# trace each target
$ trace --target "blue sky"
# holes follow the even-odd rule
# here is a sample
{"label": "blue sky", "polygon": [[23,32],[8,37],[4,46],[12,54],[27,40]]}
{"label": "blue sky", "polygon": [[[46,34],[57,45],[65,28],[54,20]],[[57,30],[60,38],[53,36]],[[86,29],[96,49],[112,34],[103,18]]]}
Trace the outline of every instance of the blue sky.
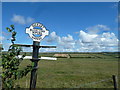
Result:
{"label": "blue sky", "polygon": [[119,40],[118,37],[118,24],[117,18],[118,10],[117,3],[113,2],[30,2],[15,2],[17,3],[11,2],[3,2],[2,5],[2,28],[3,42],[5,49],[6,50],[10,42],[11,41],[7,40],[10,36],[6,29],[4,29],[12,24],[14,24],[17,32],[17,39],[16,43],[27,44],[32,44],[32,39],[29,38],[28,34],[25,34],[25,28],[30,26],[31,24],[35,22],[39,22],[43,24],[50,32],[50,35],[46,37],[42,42],[41,40],[41,45],[57,45],[58,49],[44,49],[40,51],[56,51],[85,52],[90,52],[97,51],[95,52],[108,51],[117,51],[117,44]]}

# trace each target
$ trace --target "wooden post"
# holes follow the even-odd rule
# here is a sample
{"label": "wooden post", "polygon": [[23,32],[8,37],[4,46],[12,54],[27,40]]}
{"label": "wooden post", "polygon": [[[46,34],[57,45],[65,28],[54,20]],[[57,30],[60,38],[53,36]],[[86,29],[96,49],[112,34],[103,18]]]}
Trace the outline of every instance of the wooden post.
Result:
{"label": "wooden post", "polygon": [[39,46],[40,42],[33,41],[33,52],[32,59],[31,60],[33,64],[34,62],[34,67],[32,71],[31,70],[31,75],[30,86],[30,90],[34,88],[36,88],[36,84],[37,76],[37,68],[39,59],[38,58],[39,50]]}
{"label": "wooden post", "polygon": [[117,76],[113,75],[112,78],[113,78],[114,90],[118,90],[117,80]]}

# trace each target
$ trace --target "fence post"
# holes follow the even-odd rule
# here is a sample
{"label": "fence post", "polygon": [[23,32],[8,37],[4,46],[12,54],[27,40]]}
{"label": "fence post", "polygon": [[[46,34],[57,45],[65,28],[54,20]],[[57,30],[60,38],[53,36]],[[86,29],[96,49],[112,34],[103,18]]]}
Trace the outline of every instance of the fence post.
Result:
{"label": "fence post", "polygon": [[118,90],[117,80],[117,76],[113,75],[112,75],[114,87],[114,90]]}

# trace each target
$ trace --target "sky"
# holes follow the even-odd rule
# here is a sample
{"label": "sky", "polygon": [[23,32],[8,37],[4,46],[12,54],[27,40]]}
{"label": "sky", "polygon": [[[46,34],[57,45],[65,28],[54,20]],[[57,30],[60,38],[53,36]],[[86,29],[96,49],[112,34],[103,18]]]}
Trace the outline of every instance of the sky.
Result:
{"label": "sky", "polygon": [[[40,49],[41,52],[114,52],[118,51],[118,41],[119,43],[118,32],[118,3],[116,2],[3,2],[2,5],[2,37],[0,37],[2,41],[4,48],[4,50],[7,50],[10,44],[10,33],[7,32],[6,27],[8,27],[12,24],[16,25],[15,26],[15,29],[17,33],[16,40],[15,44],[32,44],[33,40],[29,37],[29,35],[25,33],[25,28],[30,26],[32,23],[39,22],[43,24],[49,31],[49,35],[44,38],[40,43],[40,45],[53,45],[58,47],[55,49],[50,48],[46,49]],[[23,48],[24,51],[32,51],[32,48]]]}

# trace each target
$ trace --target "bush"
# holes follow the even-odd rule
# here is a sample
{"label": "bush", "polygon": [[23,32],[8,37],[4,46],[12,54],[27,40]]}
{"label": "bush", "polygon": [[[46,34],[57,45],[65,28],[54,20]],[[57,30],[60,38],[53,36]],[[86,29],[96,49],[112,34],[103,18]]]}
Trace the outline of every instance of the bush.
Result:
{"label": "bush", "polygon": [[32,70],[32,66],[30,65],[23,68],[25,69],[20,70],[19,67],[20,63],[22,62],[24,57],[25,57],[25,52],[20,59],[18,56],[22,51],[21,47],[15,45],[14,43],[16,39],[16,34],[17,34],[15,30],[14,25],[11,25],[9,29],[9,27],[5,28],[7,29],[10,34],[11,32],[12,37],[11,35],[12,38],[11,39],[12,46],[11,44],[6,54],[2,54],[2,75],[1,73],[2,81],[2,88],[13,88],[17,86],[14,85],[14,81],[23,77],[27,75],[29,71],[30,72]]}

